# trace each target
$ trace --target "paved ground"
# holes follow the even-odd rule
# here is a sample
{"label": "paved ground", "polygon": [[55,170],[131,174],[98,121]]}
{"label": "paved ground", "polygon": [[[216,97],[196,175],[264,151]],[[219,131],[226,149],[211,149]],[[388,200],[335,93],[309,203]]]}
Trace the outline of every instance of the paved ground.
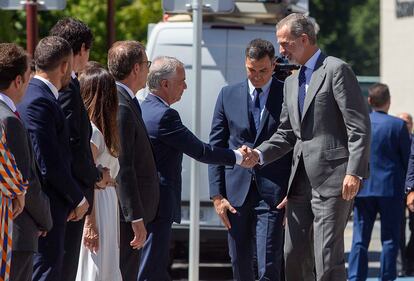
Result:
{"label": "paved ground", "polygon": [[[368,276],[371,277],[366,280],[371,281],[376,281],[379,279],[376,278],[379,274],[380,263],[379,260],[381,252],[380,231],[380,225],[378,221],[377,221],[374,226],[371,242],[369,248],[369,271]],[[349,221],[345,232],[345,250],[348,256],[351,247],[352,239],[352,221]],[[414,277],[405,277],[403,278],[398,278],[397,281],[414,281]],[[408,238],[408,231],[407,236]]]}
{"label": "paved ground", "polygon": [[[374,226],[373,233],[369,249],[369,266],[368,281],[378,280],[377,276],[378,276],[380,264],[379,260],[381,251],[380,234],[380,226],[378,220]],[[229,263],[202,263],[200,266],[200,280],[219,280],[224,281],[231,280],[231,268]],[[184,263],[174,263],[173,267],[174,271],[174,280],[186,280],[187,274],[188,264]],[[345,248],[347,257],[351,247],[352,237],[352,221],[349,221],[345,233]],[[414,281],[414,277],[405,277],[403,278],[398,278],[397,281]]]}

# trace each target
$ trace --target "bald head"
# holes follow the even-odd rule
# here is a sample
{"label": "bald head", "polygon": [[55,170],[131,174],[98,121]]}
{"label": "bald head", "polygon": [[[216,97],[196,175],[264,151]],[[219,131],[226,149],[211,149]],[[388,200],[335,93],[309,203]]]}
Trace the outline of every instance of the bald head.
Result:
{"label": "bald head", "polygon": [[410,134],[412,133],[413,127],[413,122],[412,115],[408,113],[404,112],[400,113],[397,116],[402,119],[406,122],[407,128]]}

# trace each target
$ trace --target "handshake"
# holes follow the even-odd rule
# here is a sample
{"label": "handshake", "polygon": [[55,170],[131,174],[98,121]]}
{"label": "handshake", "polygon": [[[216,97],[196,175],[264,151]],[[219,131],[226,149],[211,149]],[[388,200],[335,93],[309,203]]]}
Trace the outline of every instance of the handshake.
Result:
{"label": "handshake", "polygon": [[243,160],[241,164],[239,165],[245,168],[251,168],[259,164],[260,160],[259,154],[258,151],[251,148],[245,145],[244,145],[237,150],[242,154],[243,158]]}

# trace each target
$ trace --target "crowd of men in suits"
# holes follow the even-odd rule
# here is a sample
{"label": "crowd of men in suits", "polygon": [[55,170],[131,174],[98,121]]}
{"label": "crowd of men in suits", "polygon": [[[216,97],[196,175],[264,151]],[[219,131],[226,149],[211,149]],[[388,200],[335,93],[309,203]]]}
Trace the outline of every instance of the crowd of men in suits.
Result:
{"label": "crowd of men in suits", "polygon": [[[372,228],[377,212],[381,214],[383,233],[383,280],[394,280],[396,276],[396,260],[401,221],[403,211],[404,179],[408,169],[407,188],[414,188],[414,146],[409,154],[410,138],[404,121],[387,115],[390,100],[388,88],[380,83],[370,90],[369,103],[374,110],[370,115],[352,69],[342,60],[324,54],[317,45],[314,22],[302,14],[290,14],[276,25],[276,35],[281,54],[291,62],[302,65],[300,69],[282,82],[272,75],[275,65],[275,48],[268,40],[254,39],[246,46],[245,59],[247,78],[242,82],[224,87],[219,94],[214,112],[209,144],[202,142],[182,123],[179,113],[170,106],[179,101],[187,86],[184,64],[175,58],[164,56],[149,61],[142,44],[136,41],[118,41],[108,51],[108,69],[116,81],[118,104],[117,122],[120,136],[119,172],[117,178],[117,192],[120,210],[120,267],[123,280],[168,280],[169,246],[172,224],[181,220],[181,164],[184,153],[197,160],[209,164],[210,195],[218,215],[227,229],[229,250],[235,280],[286,280],[290,281],[317,280],[365,280],[367,268],[367,249]],[[89,28],[79,20],[67,18],[58,22],[39,43],[34,54],[35,72],[30,80],[30,61],[26,53],[14,44],[0,43],[0,118],[6,127],[10,150],[15,155],[18,168],[29,182],[23,213],[14,219],[10,280],[75,280],[81,243],[84,235],[84,215],[90,213],[94,202],[93,189],[105,186],[111,180],[108,168],[95,165],[90,145],[91,125],[81,95],[77,73],[82,72],[88,62],[93,36]],[[348,276],[345,268],[344,231],[352,208],[354,212],[354,235]],[[140,105],[134,94],[147,85],[150,93]],[[414,192],[408,192],[407,199],[408,208],[414,212]],[[255,273],[254,259],[258,265]]]}

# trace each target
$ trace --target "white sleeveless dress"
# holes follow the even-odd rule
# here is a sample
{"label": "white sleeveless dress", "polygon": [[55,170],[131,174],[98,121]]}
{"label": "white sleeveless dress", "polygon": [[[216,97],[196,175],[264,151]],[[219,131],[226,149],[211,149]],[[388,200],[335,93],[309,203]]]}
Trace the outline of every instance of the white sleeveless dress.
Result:
{"label": "white sleeveless dress", "polygon": [[[119,264],[119,215],[118,202],[115,187],[109,186],[102,190],[95,189],[94,194],[95,215],[97,226],[99,233],[99,249],[96,255],[87,249],[82,242],[80,252],[76,281],[121,281],[122,279]],[[112,156],[109,152],[104,141],[104,137],[97,127],[92,122],[92,129],[93,129],[91,141],[98,149],[96,164],[110,169],[111,178],[115,178],[119,170],[119,164],[118,159]]]}

